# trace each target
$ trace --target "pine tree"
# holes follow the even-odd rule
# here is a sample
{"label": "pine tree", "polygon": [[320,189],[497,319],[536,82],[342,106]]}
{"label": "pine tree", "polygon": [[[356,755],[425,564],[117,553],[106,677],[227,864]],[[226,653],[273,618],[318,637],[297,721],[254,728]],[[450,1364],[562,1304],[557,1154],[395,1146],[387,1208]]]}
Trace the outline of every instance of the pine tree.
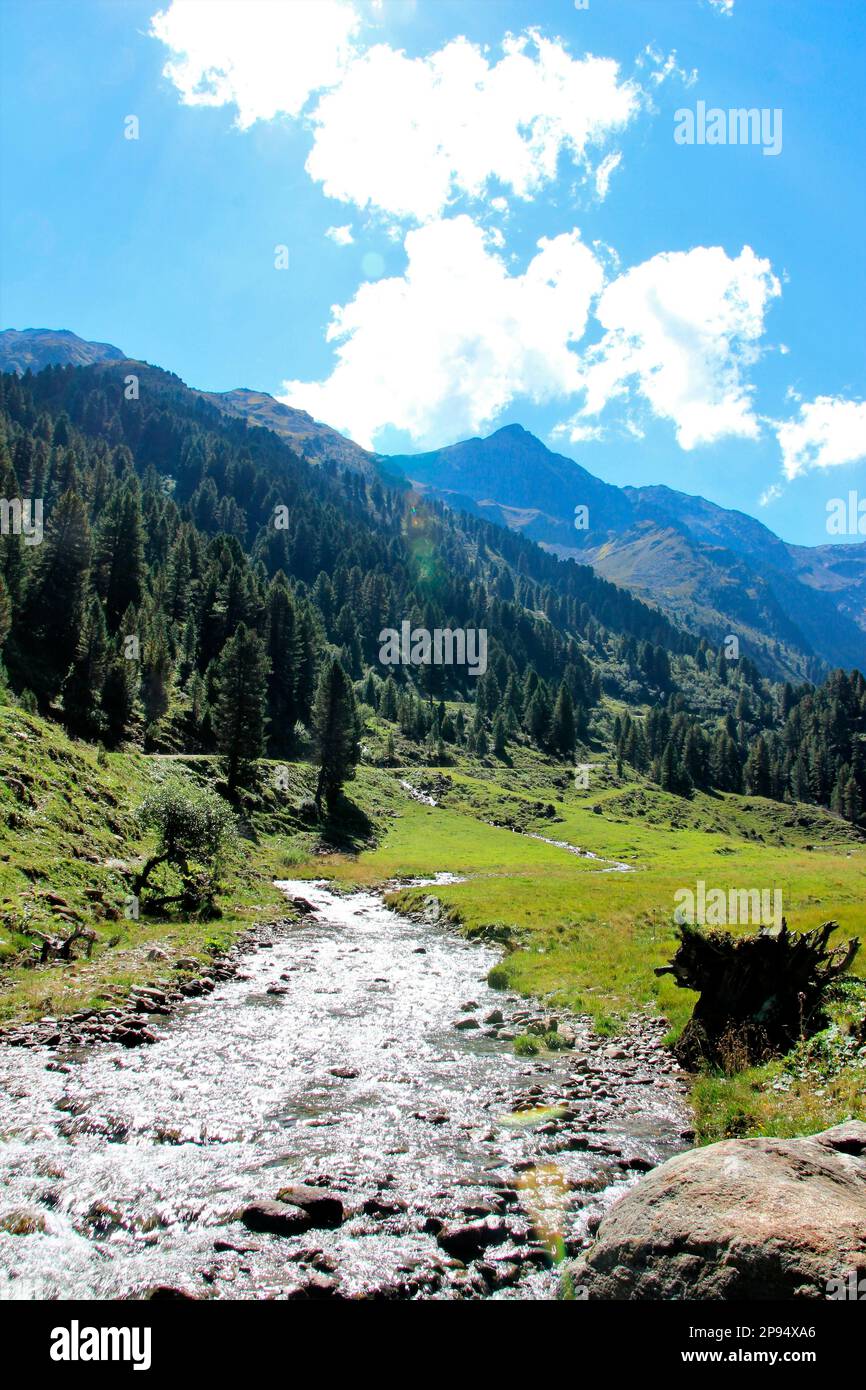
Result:
{"label": "pine tree", "polygon": [[0,573],[0,646],[1,648],[10,629],[12,621],[12,605],[8,589],[4,578]]}
{"label": "pine tree", "polygon": [[332,807],[345,782],[353,779],[359,758],[360,727],[352,683],[337,658],[333,658],[322,667],[313,705],[312,718],[317,747],[319,770],[315,800],[320,813],[323,797]]}
{"label": "pine tree", "polygon": [[28,684],[42,701],[46,701],[57,693],[76,653],[82,630],[91,557],[91,538],[84,504],[77,494],[68,491],[60,500],[42,545],[26,592],[20,644],[28,656]]}
{"label": "pine tree", "polygon": [[747,792],[752,795],[769,796],[771,791],[771,775],[769,752],[764,738],[761,734],[754,742],[747,758],[744,773]]}
{"label": "pine tree", "polygon": [[102,604],[96,596],[92,595],[88,604],[74,661],[63,685],[63,705],[67,724],[71,731],[83,737],[97,738],[103,731],[106,721],[101,705],[109,657],[109,639]]}
{"label": "pine tree", "polygon": [[507,735],[505,721],[500,711],[494,719],[493,728],[493,751],[497,757],[503,757],[507,750]]}
{"label": "pine tree", "polygon": [[108,504],[99,523],[94,542],[93,569],[94,585],[105,603],[105,612],[109,630],[113,633],[128,606],[138,606],[143,594],[145,570],[144,555],[144,534],[139,483],[135,480],[126,482],[114,495]]}
{"label": "pine tree", "polygon": [[397,718],[397,688],[392,675],[389,673],[383,687],[379,705],[379,713],[382,718],[393,723]]}
{"label": "pine tree", "polygon": [[564,756],[573,757],[576,735],[573,700],[569,689],[564,680],[559,689],[553,715],[550,739],[553,749]]}
{"label": "pine tree", "polygon": [[139,720],[138,698],[141,680],[141,662],[128,652],[126,638],[136,636],[138,621],[135,611],[130,608],[124,615],[114,642],[114,650],[110,653],[103,691],[102,703],[107,723],[106,740],[112,746],[116,746],[131,735]]}
{"label": "pine tree", "polygon": [[255,759],[263,755],[265,742],[268,660],[264,645],[256,633],[241,622],[234,635],[226,643],[217,661],[215,675],[215,704],[213,722],[217,746],[225,758],[229,793],[233,795],[239,785],[241,777],[247,774]]}
{"label": "pine tree", "polygon": [[859,788],[853,776],[849,776],[843,791],[843,805],[842,812],[846,819],[856,824],[860,819],[862,812],[862,800]]}
{"label": "pine tree", "polygon": [[301,641],[296,610],[285,575],[279,570],[268,589],[266,603],[267,652],[270,665],[268,681],[268,706],[271,748],[278,753],[287,750],[291,743],[294,726],[300,715],[297,693],[299,668],[301,660]]}
{"label": "pine tree", "polygon": [[527,730],[534,741],[540,746],[544,746],[548,739],[551,722],[551,710],[550,701],[544,682],[540,682],[530,700],[526,718]]}

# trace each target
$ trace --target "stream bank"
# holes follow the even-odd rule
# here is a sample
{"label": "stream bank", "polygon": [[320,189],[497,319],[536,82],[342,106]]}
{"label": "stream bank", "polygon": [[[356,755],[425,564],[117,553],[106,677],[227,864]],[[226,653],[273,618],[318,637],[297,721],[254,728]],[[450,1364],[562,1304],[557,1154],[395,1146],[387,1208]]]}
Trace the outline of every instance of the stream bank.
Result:
{"label": "stream bank", "polygon": [[[662,1023],[635,1019],[615,1045],[599,1039],[578,1019],[571,1050],[517,1058],[507,1035],[530,1028],[540,1010],[520,998],[490,990],[485,980],[499,953],[435,922],[415,921],[389,910],[373,892],[336,895],[323,881],[281,883],[288,898],[305,898],[311,908],[295,925],[260,939],[227,976],[166,1014],[147,1015],[156,1042],[128,1049],[115,1041],[0,1048],[0,1179],[0,1297],[141,1297],[158,1288],[195,1298],[552,1298],[559,1283],[550,1255],[577,1254],[611,1202],[637,1177],[690,1142],[680,1074],[659,1043]],[[270,1215],[267,1204],[294,1190]]]}

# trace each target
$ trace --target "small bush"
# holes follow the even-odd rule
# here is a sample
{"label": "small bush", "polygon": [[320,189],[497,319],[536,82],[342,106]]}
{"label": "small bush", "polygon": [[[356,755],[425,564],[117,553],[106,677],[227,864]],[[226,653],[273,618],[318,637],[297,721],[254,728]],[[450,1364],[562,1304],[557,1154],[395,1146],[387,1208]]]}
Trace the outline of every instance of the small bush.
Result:
{"label": "small bush", "polygon": [[188,911],[212,912],[226,855],[236,836],[235,817],[226,802],[212,791],[195,787],[179,780],[170,780],[146,797],[138,810],[137,817],[142,830],[156,832],[157,850],[148,860],[136,881],[135,893],[140,895],[149,885],[150,875],[161,865],[173,870],[180,881],[180,892],[153,897],[146,905],[155,911],[177,901]]}

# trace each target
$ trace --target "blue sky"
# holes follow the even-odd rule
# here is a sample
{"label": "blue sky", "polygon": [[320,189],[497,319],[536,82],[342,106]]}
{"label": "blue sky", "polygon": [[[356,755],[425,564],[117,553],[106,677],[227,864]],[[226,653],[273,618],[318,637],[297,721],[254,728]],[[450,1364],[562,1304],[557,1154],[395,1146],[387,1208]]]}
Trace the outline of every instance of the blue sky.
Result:
{"label": "blue sky", "polygon": [[[612,483],[664,483],[755,514],[789,541],[826,543],[828,500],[866,486],[864,74],[866,9],[848,0],[591,0],[584,10],[569,0],[172,0],[2,0],[2,327],[65,327],[166,367],[200,388],[254,387],[275,393],[384,452],[413,452],[517,421]],[[777,155],[758,144],[678,144],[676,112],[692,111],[765,108],[782,138]],[[129,115],[138,118],[138,139],[124,138]],[[288,269],[275,267],[279,246],[287,247]]]}

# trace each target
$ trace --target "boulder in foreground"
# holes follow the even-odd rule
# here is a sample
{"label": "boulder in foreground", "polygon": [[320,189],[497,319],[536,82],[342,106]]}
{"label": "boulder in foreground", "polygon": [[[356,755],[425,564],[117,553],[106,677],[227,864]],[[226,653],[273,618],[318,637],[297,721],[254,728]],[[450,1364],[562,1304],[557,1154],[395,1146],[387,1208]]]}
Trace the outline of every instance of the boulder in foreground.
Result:
{"label": "boulder in foreground", "polygon": [[807,1138],[732,1139],[676,1156],[651,1172],[615,1204],[601,1224],[594,1246],[570,1267],[571,1280],[592,1300],[713,1300],[824,1299],[844,1296],[839,1282],[855,1270],[859,1279],[866,1277],[866,1123],[851,1121]]}

